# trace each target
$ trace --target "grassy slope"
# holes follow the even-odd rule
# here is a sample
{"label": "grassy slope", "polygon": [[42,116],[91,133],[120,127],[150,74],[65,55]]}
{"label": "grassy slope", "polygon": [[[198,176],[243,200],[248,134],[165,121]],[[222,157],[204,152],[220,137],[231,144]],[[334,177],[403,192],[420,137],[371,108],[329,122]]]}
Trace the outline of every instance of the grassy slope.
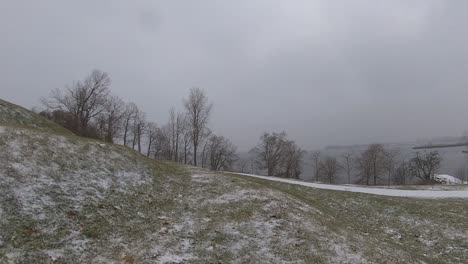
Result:
{"label": "grassy slope", "polygon": [[41,117],[38,115],[19,106],[0,99],[0,125],[12,127],[33,129],[39,131],[54,133],[55,134],[69,135],[72,133],[70,131],[58,125],[53,122]]}
{"label": "grassy slope", "polygon": [[278,190],[288,194],[293,198],[301,201],[321,212],[314,217],[332,231],[351,239],[352,243],[365,259],[381,262],[386,260],[390,263],[414,263],[418,262],[433,263],[459,263],[467,261],[468,247],[468,223],[465,219],[468,215],[468,202],[464,200],[445,199],[435,200],[387,197],[346,192],[320,190],[301,186],[284,184],[251,178],[244,178],[259,186]]}
{"label": "grassy slope", "polygon": [[[245,177],[217,173],[150,160],[127,148],[83,139],[55,128],[48,122],[45,127],[38,126],[44,122],[33,115],[30,123],[2,122],[0,129],[0,262],[37,263],[107,263],[111,262],[138,263],[163,263],[182,262],[205,263],[366,263],[427,263],[466,262],[468,253],[468,206],[466,200],[425,200],[383,197],[361,194],[320,190]],[[22,108],[17,108],[19,119],[25,119]]]}

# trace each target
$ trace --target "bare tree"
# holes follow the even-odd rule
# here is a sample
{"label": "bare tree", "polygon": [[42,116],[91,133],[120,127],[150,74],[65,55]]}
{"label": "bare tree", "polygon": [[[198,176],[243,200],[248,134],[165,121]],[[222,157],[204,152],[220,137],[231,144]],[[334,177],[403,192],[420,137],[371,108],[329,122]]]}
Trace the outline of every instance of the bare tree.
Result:
{"label": "bare tree", "polygon": [[123,140],[124,146],[127,146],[128,142],[128,137],[131,132],[132,122],[133,124],[136,118],[137,118],[138,114],[140,111],[135,103],[128,103],[125,107],[125,109],[123,117]]}
{"label": "bare tree", "polygon": [[237,168],[239,172],[243,173],[247,173],[248,171],[249,164],[250,160],[246,158],[242,158],[237,161]]}
{"label": "bare tree", "polygon": [[146,116],[144,112],[139,111],[136,116],[134,120],[133,127],[133,138],[132,147],[134,150],[136,146],[138,151],[139,152],[141,153],[142,147],[141,142],[142,144],[142,138],[146,131]]}
{"label": "bare tree", "polygon": [[208,161],[208,150],[209,152],[208,146],[210,145],[210,141],[209,138],[212,134],[212,132],[210,129],[206,129],[206,131],[200,142],[205,142],[201,154],[201,167],[204,168],[205,168],[206,164]]}
{"label": "bare tree", "polygon": [[374,185],[377,185],[377,181],[381,176],[381,175],[384,170],[384,157],[385,150],[383,144],[372,144],[363,152],[361,154],[356,160],[356,166],[361,176],[361,182],[365,182],[366,186],[370,184],[370,180],[372,179]]}
{"label": "bare tree", "polygon": [[354,154],[351,152],[346,152],[341,155],[343,161],[342,164],[343,164],[342,166],[345,172],[346,172],[347,180],[348,180],[347,183],[350,184],[351,184],[351,176],[353,169]]}
{"label": "bare tree", "polygon": [[107,73],[96,70],[95,69],[91,74],[82,81],[76,82],[62,90],[58,89],[52,91],[50,97],[42,100],[43,104],[49,109],[53,111],[58,110],[64,112],[72,113],[75,119],[77,131],[73,131],[79,135],[87,136],[88,132],[88,127],[91,121],[105,111],[105,106],[109,92],[109,88],[111,81]]}
{"label": "bare tree", "polygon": [[184,113],[178,112],[176,117],[175,138],[175,160],[176,162],[180,162],[179,151],[180,153],[179,147],[181,139],[181,136],[183,132],[184,127],[185,117]]}
{"label": "bare tree", "polygon": [[183,164],[187,164],[191,154],[192,136],[191,129],[191,125],[187,116],[186,115],[182,123],[182,131],[181,129],[183,148]]}
{"label": "bare tree", "polygon": [[169,117],[168,127],[170,132],[169,137],[170,135],[170,140],[171,150],[170,148],[171,156],[171,160],[176,160],[176,155],[177,157],[176,151],[177,153],[176,147],[176,143],[177,137],[176,139],[177,127],[177,120],[176,112],[174,107],[170,108]]}
{"label": "bare tree", "polygon": [[155,151],[154,149],[156,141],[158,138],[159,129],[156,123],[152,122],[148,122],[146,130],[147,130],[146,137],[147,135],[147,145],[148,143],[147,150],[147,157],[150,157],[151,153]]}
{"label": "bare tree", "polygon": [[368,151],[363,151],[356,159],[356,167],[361,177],[360,181],[362,185],[363,184],[369,185],[370,184],[370,180],[373,174],[372,157],[371,153]]}
{"label": "bare tree", "polygon": [[377,186],[377,181],[380,177],[384,169],[384,158],[385,150],[383,144],[372,144],[363,152],[361,154],[356,160],[356,166],[360,173],[361,177],[361,182],[365,182],[366,185],[369,185],[371,179],[373,179],[373,184]]}
{"label": "bare tree", "polygon": [[284,148],[280,165],[281,170],[280,176],[288,178],[298,178],[302,172],[302,166],[303,158],[306,152],[296,145],[294,141],[287,141]]}
{"label": "bare tree", "polygon": [[193,157],[194,165],[197,166],[197,153],[199,144],[205,133],[212,108],[212,104],[208,102],[208,98],[203,90],[199,88],[192,88],[189,95],[188,99],[184,103],[187,115],[190,125],[191,140],[193,145],[193,151],[194,155]]}
{"label": "bare tree", "polygon": [[392,176],[394,176],[397,165],[397,159],[399,155],[399,150],[397,149],[388,149],[383,152],[383,168],[384,170],[387,174],[387,184],[390,185],[392,184]]}
{"label": "bare tree", "polygon": [[398,185],[404,185],[408,183],[408,181],[412,179],[412,172],[410,164],[408,161],[403,160],[397,164],[394,173],[394,183]]}
{"label": "bare tree", "polygon": [[372,168],[374,185],[377,185],[377,181],[381,174],[384,168],[384,160],[385,150],[383,145],[381,144],[372,144],[371,146],[370,144],[368,151],[370,152],[370,156],[372,160]]}
{"label": "bare tree", "polygon": [[293,178],[298,178],[302,171],[303,157],[306,153],[296,145],[294,141],[288,140],[285,132],[280,133],[265,133],[260,137],[260,142],[249,152],[254,155],[258,168],[262,170],[266,170],[268,175],[275,176]]}
{"label": "bare tree", "polygon": [[316,151],[311,154],[311,165],[314,171],[314,175],[315,181],[319,181],[320,177],[320,169],[321,155],[320,151]]}
{"label": "bare tree", "polygon": [[334,183],[337,175],[341,168],[339,163],[337,159],[334,157],[326,157],[322,162],[321,160],[319,167],[321,172],[327,180],[330,183]]}
{"label": "bare tree", "polygon": [[100,118],[104,124],[104,138],[106,142],[113,143],[115,138],[117,137],[120,132],[121,127],[121,123],[125,113],[125,103],[119,97],[110,95],[105,105],[105,111],[101,114]]}
{"label": "bare tree", "polygon": [[157,138],[154,145],[153,150],[154,155],[156,159],[167,160],[171,160],[172,158],[171,141],[171,135],[172,131],[168,125],[166,125],[158,129]]}
{"label": "bare tree", "polygon": [[416,153],[414,158],[411,159],[411,163],[415,173],[417,177],[426,182],[430,182],[434,174],[439,168],[442,161],[438,151],[433,151],[429,152],[423,152],[422,154],[418,152]]}
{"label": "bare tree", "polygon": [[286,132],[276,133],[268,134],[270,133],[265,133],[261,136],[259,144],[250,151],[253,155],[254,153],[259,169],[266,169],[269,176],[278,176],[278,169],[280,162],[282,158],[282,151],[284,150],[284,146],[286,142]]}
{"label": "bare tree", "polygon": [[233,164],[237,159],[236,151],[236,147],[227,139],[221,136],[212,135],[209,139],[208,147],[210,167],[211,170],[231,170]]}

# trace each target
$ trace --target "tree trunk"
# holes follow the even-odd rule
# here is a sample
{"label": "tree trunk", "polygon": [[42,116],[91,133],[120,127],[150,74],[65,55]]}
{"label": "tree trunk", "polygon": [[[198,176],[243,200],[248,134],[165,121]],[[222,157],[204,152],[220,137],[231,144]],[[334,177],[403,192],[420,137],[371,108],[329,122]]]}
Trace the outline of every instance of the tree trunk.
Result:
{"label": "tree trunk", "polygon": [[194,166],[197,166],[197,156],[198,144],[194,144],[194,151],[193,156]]}
{"label": "tree trunk", "polygon": [[184,142],[184,164],[187,164],[187,144],[188,143]]}
{"label": "tree trunk", "polygon": [[124,146],[127,146],[127,139],[128,129],[129,123],[127,120],[124,127],[124,134],[123,138],[124,142]]}
{"label": "tree trunk", "polygon": [[108,119],[108,129],[106,137],[106,141],[110,143],[113,143],[113,136],[112,138],[113,133],[112,129],[113,125],[112,119],[110,116]]}
{"label": "tree trunk", "polygon": [[176,136],[176,140],[175,155],[175,162],[179,162],[179,135]]}
{"label": "tree trunk", "polygon": [[148,145],[147,154],[148,159],[150,155],[150,153],[152,143],[152,141],[150,138]]}

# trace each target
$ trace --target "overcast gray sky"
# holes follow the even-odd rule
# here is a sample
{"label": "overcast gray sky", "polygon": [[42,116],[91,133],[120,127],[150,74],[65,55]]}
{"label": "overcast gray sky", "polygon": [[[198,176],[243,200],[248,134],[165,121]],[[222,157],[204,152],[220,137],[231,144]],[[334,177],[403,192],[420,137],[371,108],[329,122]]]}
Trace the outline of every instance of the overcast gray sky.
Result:
{"label": "overcast gray sky", "polygon": [[94,68],[108,72],[113,80],[112,91],[127,101],[134,101],[147,113],[149,118],[159,123],[167,122],[168,111],[171,106],[182,107],[181,100],[192,86],[203,87],[214,104],[214,111],[211,122],[214,132],[228,136],[242,150],[250,149],[263,131],[284,131],[306,148],[329,145],[403,141],[447,135],[460,135],[468,129],[468,1],[394,0],[315,1],[311,0],[175,1],[82,0],[78,1],[50,0],[34,1],[2,0],[0,11],[0,97],[29,108],[39,104],[39,99],[53,89],[84,77]]}

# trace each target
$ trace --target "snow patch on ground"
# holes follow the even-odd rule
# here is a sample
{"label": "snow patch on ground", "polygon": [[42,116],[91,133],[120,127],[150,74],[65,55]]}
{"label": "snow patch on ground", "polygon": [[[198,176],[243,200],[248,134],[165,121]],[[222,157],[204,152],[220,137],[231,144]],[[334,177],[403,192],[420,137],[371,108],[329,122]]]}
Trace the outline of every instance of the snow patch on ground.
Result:
{"label": "snow patch on ground", "polygon": [[[6,219],[19,219],[15,222],[28,221],[33,221],[39,224],[31,230],[34,234],[39,233],[46,235],[57,235],[57,228],[69,228],[76,231],[64,235],[60,249],[49,248],[41,254],[49,257],[50,261],[59,260],[68,257],[64,250],[80,255],[89,250],[89,242],[74,221],[79,215],[85,204],[94,204],[99,202],[112,192],[127,193],[135,187],[148,183],[152,178],[153,173],[143,160],[133,160],[129,152],[122,151],[110,145],[97,143],[75,138],[22,129],[8,128],[7,133],[0,133],[1,140],[6,143],[0,145],[0,192],[5,193],[0,198],[0,226],[14,228],[14,224],[5,223]],[[24,257],[27,252],[17,252],[9,251],[7,258],[13,262]]]}
{"label": "snow patch on ground", "polygon": [[192,181],[194,181],[200,183],[210,183],[214,180],[210,177],[212,177],[212,175],[202,174],[194,174],[190,177],[192,177]]}
{"label": "snow patch on ground", "polygon": [[262,196],[261,196],[259,192],[258,191],[250,190],[240,189],[235,191],[223,194],[213,199],[209,199],[205,201],[206,203],[217,204],[226,204],[231,203],[248,200],[248,201],[255,200],[267,201],[270,198]]}
{"label": "snow patch on ground", "polygon": [[335,254],[336,254],[335,259],[331,259],[336,261],[338,259],[342,263],[368,263],[361,255],[361,254],[353,252],[346,243],[333,243],[331,247]]}
{"label": "snow patch on ground", "polygon": [[64,256],[64,250],[60,250],[60,249],[58,250],[46,250],[45,252],[48,257],[49,257],[52,262],[54,262],[58,259]]}
{"label": "snow patch on ground", "polygon": [[164,264],[167,263],[184,263],[191,259],[193,259],[193,257],[191,254],[179,255],[173,255],[169,253],[166,253],[166,254],[158,258],[157,264],[158,263]]}
{"label": "snow patch on ground", "polygon": [[392,189],[374,188],[362,187],[339,185],[321,184],[281,178],[240,173],[233,173],[238,175],[258,178],[266,180],[285,183],[299,185],[313,188],[331,190],[341,191],[345,191],[378,195],[386,196],[399,197],[427,198],[468,198],[468,189],[463,190],[449,191],[427,190],[406,190]]}
{"label": "snow patch on ground", "polygon": [[463,184],[463,181],[457,178],[450,175],[442,174],[437,174],[433,176],[433,180],[434,180],[439,183],[444,184]]}

